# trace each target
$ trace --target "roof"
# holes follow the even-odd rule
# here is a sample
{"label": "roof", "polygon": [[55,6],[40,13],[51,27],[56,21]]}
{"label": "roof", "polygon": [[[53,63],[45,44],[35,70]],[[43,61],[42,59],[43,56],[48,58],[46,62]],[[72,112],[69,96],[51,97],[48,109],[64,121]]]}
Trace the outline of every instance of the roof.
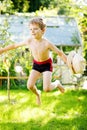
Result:
{"label": "roof", "polygon": [[[44,37],[45,37],[49,40],[54,44],[58,46],[81,46],[82,43],[81,39],[80,32],[79,32],[77,24],[75,19],[70,17],[62,17],[56,16],[58,17],[44,17],[44,19],[47,25],[47,27]],[[31,18],[31,17],[18,16],[10,15],[11,16],[7,17],[9,22],[9,27],[8,32],[12,33],[11,34],[11,38],[13,41],[17,41],[18,42],[22,40],[25,40],[28,36],[29,38],[29,32],[28,23]],[[2,19],[2,21],[5,16],[3,14]]]}
{"label": "roof", "polygon": [[82,43],[80,33],[78,29],[77,23],[75,19],[70,17],[54,17],[50,18],[46,18],[46,22],[48,27],[46,33],[46,37],[50,40],[55,44],[60,46],[60,45],[64,46],[68,45],[66,46],[81,46]]}

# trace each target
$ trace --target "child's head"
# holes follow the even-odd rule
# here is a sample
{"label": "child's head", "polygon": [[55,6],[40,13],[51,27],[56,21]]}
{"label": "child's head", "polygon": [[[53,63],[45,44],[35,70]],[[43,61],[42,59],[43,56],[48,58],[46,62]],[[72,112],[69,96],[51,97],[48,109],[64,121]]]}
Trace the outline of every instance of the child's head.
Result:
{"label": "child's head", "polygon": [[43,21],[43,19],[38,17],[37,18],[33,18],[30,22],[29,25],[32,24],[40,25],[39,26],[42,31],[43,30],[45,29],[46,25]]}

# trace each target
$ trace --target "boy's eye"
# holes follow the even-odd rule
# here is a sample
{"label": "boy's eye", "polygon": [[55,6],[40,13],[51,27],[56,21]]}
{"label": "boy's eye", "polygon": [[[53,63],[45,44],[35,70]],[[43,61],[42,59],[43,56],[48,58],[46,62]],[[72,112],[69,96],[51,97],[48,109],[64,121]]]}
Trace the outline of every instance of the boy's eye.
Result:
{"label": "boy's eye", "polygon": [[38,30],[38,28],[33,28],[35,29],[30,29],[31,31],[34,30]]}
{"label": "boy's eye", "polygon": [[34,28],[34,30],[38,30],[38,28]]}

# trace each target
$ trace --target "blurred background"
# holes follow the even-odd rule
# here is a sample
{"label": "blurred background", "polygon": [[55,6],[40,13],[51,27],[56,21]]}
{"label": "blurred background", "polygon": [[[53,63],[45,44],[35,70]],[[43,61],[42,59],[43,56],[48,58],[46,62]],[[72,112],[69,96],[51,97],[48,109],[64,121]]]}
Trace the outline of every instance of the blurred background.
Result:
{"label": "blurred background", "polygon": [[[39,16],[43,17],[47,25],[47,28],[45,36],[47,38],[51,41],[59,48],[65,52],[67,55],[71,50],[75,50],[80,52],[86,60],[87,62],[87,1],[85,0],[33,0],[0,0],[0,47],[4,47],[8,45],[9,44],[14,44],[15,42],[19,42],[22,40],[24,40],[29,37],[29,32],[28,23],[31,18]],[[10,77],[18,77],[14,79],[11,79],[11,84],[15,86],[19,84],[20,82],[20,84],[25,86],[26,80],[24,81],[20,81],[22,80],[17,78],[20,77],[24,76],[26,79],[29,74],[32,67],[32,56],[27,47],[23,47],[15,50],[13,50],[5,54],[1,55],[0,60],[0,75],[1,77],[6,76],[8,76],[8,71]],[[60,79],[63,84],[72,83],[74,82],[72,76],[67,67],[59,58],[59,57],[54,54],[51,54],[54,64],[54,72],[52,76],[57,75],[52,79],[55,80],[55,78],[61,77]],[[7,78],[5,79],[0,79],[1,85],[1,86],[7,84]],[[83,75],[87,76],[87,66],[85,71]],[[78,79],[74,77],[77,83]]]}

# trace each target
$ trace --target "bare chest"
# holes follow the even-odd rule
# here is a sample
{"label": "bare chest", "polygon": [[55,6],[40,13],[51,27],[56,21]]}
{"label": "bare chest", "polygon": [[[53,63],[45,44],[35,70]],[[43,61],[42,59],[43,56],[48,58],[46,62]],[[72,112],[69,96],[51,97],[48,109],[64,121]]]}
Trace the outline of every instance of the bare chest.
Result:
{"label": "bare chest", "polygon": [[47,49],[46,46],[41,44],[42,45],[38,45],[36,44],[35,46],[35,44],[31,46],[31,52],[34,53],[41,54],[45,53]]}

